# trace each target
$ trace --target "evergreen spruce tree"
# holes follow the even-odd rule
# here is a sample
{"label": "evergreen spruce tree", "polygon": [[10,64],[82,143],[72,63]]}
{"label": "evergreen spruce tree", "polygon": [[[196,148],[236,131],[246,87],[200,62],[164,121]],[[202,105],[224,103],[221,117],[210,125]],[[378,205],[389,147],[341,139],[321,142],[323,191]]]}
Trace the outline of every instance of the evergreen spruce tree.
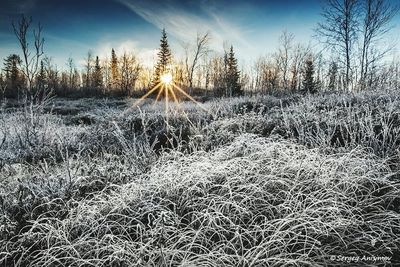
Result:
{"label": "evergreen spruce tree", "polygon": [[228,87],[228,53],[226,52],[224,52],[223,62],[222,77],[222,84],[221,82],[222,88],[219,89],[220,92],[219,92],[218,96],[228,96],[230,95]]}
{"label": "evergreen spruce tree", "polygon": [[158,53],[158,61],[156,66],[152,84],[155,86],[159,83],[160,83],[160,77],[164,74],[169,71],[171,71],[172,56],[171,51],[169,47],[167,36],[165,29],[163,29],[162,32],[162,37],[160,41],[160,49]]}
{"label": "evergreen spruce tree", "polygon": [[18,55],[14,54],[12,54],[7,57],[4,61],[4,69],[3,69],[5,73],[4,81],[7,91],[3,93],[5,94],[9,97],[12,97],[19,96],[19,90],[23,87],[24,83],[24,78],[19,68],[19,67],[22,62],[22,61]]}
{"label": "evergreen spruce tree", "polygon": [[103,86],[103,81],[102,70],[100,64],[99,58],[100,57],[96,56],[95,65],[93,74],[93,78],[94,86],[97,88],[99,88]]}
{"label": "evergreen spruce tree", "polygon": [[238,70],[237,60],[235,57],[234,51],[233,50],[233,46],[231,46],[230,51],[226,58],[227,63],[226,76],[226,84],[228,95],[229,97],[242,95],[243,92],[241,87],[240,80],[240,73]]}
{"label": "evergreen spruce tree", "polygon": [[0,72],[0,86],[1,94],[0,96],[3,97],[4,97],[4,95],[6,87],[6,83],[2,72]]}
{"label": "evergreen spruce tree", "polygon": [[18,82],[20,74],[19,68],[18,67],[21,63],[22,62],[19,56],[15,54],[13,54],[8,56],[5,60],[4,64],[4,68],[6,79],[10,88],[14,89],[18,86]]}
{"label": "evergreen spruce tree", "polygon": [[45,88],[46,74],[43,60],[41,60],[40,65],[40,70],[37,79],[37,86],[39,90],[44,90]]}
{"label": "evergreen spruce tree", "polygon": [[330,64],[328,76],[329,80],[328,89],[332,91],[336,90],[337,88],[337,82],[338,70],[338,66],[336,62],[333,62]]}
{"label": "evergreen spruce tree", "polygon": [[311,57],[305,61],[304,75],[304,79],[302,85],[302,91],[305,93],[309,93],[313,94],[317,92],[317,85],[314,78],[315,70],[314,63]]}
{"label": "evergreen spruce tree", "polygon": [[71,87],[76,88],[78,88],[82,86],[82,84],[80,74],[78,70],[78,69],[75,68],[74,70],[73,79],[73,86]]}
{"label": "evergreen spruce tree", "polygon": [[85,69],[86,71],[84,75],[85,81],[85,87],[88,88],[92,87],[94,85],[93,78],[93,65],[92,67],[93,59],[92,52],[90,51],[88,51],[85,65]]}
{"label": "evergreen spruce tree", "polygon": [[110,65],[111,71],[111,84],[112,88],[116,89],[117,88],[119,83],[119,79],[120,75],[119,76],[118,59],[114,49],[112,49],[111,54],[111,67]]}

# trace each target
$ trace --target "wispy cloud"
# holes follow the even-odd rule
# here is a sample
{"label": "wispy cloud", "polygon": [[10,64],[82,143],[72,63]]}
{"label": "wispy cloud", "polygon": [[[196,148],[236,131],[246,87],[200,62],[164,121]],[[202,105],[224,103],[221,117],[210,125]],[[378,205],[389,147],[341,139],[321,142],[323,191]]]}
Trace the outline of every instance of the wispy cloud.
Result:
{"label": "wispy cloud", "polygon": [[242,45],[241,46],[251,47],[242,34],[243,30],[232,22],[220,15],[218,15],[212,5],[206,5],[204,1],[200,1],[196,2],[190,1],[184,6],[177,1],[172,0],[160,1],[162,0],[153,1],[131,0],[117,0],[147,21],[160,29],[166,28],[169,34],[183,42],[192,42],[196,37],[198,33],[210,32],[212,39],[211,45],[213,49],[221,50],[224,42]]}

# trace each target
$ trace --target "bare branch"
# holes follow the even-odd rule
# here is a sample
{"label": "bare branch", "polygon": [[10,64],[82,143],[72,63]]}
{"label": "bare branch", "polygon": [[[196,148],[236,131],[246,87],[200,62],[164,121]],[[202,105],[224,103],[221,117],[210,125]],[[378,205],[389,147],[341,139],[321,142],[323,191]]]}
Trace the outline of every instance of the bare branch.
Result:
{"label": "bare branch", "polygon": [[27,80],[28,84],[27,88],[30,95],[34,85],[34,80],[38,72],[39,67],[40,59],[44,53],[43,50],[44,44],[44,40],[41,35],[43,28],[39,22],[37,29],[33,29],[33,38],[34,48],[32,51],[29,42],[28,31],[31,26],[32,22],[31,16],[29,19],[23,14],[17,25],[13,21],[12,25],[14,33],[18,40],[22,51],[23,57],[23,73]]}

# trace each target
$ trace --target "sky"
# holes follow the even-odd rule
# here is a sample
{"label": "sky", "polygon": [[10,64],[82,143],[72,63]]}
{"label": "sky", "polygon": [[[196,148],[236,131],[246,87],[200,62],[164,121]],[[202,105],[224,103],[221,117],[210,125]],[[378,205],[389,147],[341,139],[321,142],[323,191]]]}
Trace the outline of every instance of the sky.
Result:
{"label": "sky", "polygon": [[[232,44],[241,63],[252,62],[257,58],[274,51],[278,45],[279,35],[285,30],[295,35],[296,41],[316,46],[317,40],[313,38],[315,26],[321,20],[320,13],[323,0],[185,0],[37,0],[0,0],[0,60],[12,53],[20,53],[11,25],[11,21],[17,21],[22,13],[32,17],[34,25],[40,21],[43,26],[43,35],[45,39],[45,52],[60,69],[66,68],[66,61],[70,56],[75,60],[77,67],[82,67],[85,56],[89,50],[101,58],[109,56],[113,47],[118,54],[125,52],[133,52],[139,56],[144,64],[150,66],[155,60],[162,28],[166,28],[173,53],[178,57],[183,55],[183,46],[187,43],[193,43],[198,33],[210,32],[211,38],[210,46],[213,51],[221,52]],[[398,49],[400,37],[400,19],[398,15],[394,21],[395,26],[390,34],[390,40]],[[398,0],[387,0],[397,4]]]}

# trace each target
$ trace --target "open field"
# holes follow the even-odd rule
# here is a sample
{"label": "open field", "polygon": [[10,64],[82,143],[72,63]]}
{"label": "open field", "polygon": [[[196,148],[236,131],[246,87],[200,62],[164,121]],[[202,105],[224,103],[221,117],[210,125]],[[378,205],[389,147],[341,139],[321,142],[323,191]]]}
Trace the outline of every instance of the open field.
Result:
{"label": "open field", "polygon": [[[278,97],[262,96],[220,99],[202,103],[204,110],[194,103],[171,104],[171,111],[165,114],[163,103],[146,100],[139,110],[133,107],[134,99],[82,99],[78,100],[52,99],[41,105],[19,105],[3,102],[0,116],[0,266],[398,266],[400,259],[400,97],[397,92],[366,92],[358,94],[336,93],[303,97],[297,95]],[[358,261],[343,257],[361,257]],[[386,261],[372,257],[389,257]]]}

